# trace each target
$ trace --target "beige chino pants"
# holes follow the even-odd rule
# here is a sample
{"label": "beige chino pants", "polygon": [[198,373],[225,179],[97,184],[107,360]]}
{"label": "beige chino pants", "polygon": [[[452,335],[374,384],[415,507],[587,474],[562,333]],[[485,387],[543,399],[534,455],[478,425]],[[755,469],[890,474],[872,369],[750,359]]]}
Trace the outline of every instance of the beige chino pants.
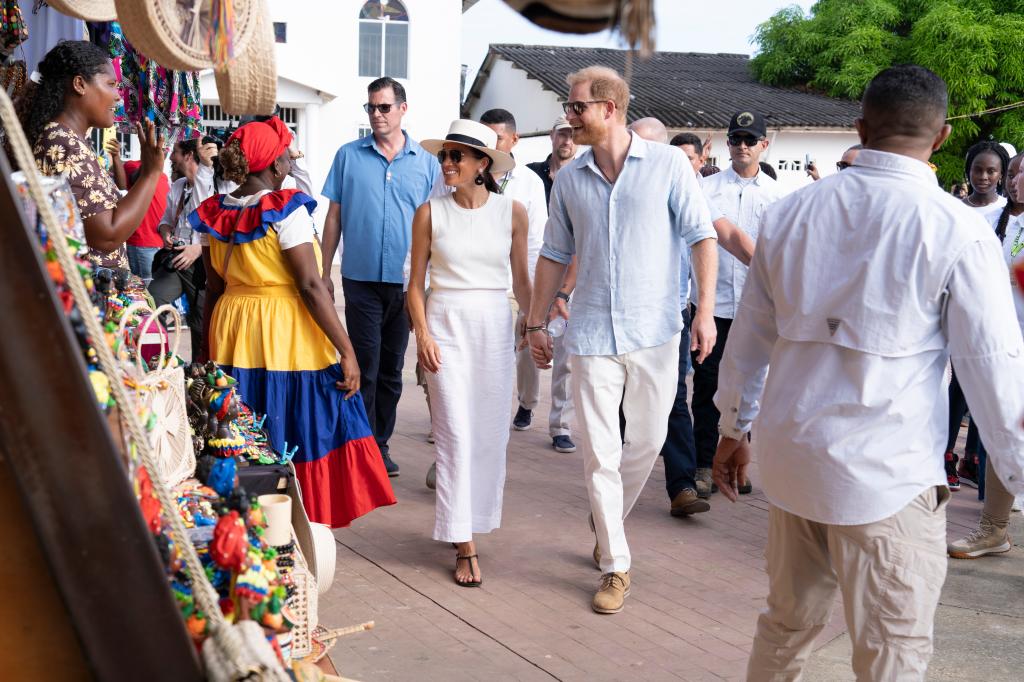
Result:
{"label": "beige chino pants", "polygon": [[934,616],[946,572],[946,509],[950,493],[944,485],[927,489],[895,515],[874,523],[852,526],[829,525],[813,522],[771,506],[766,556],[769,581],[768,609],[759,616],[746,679],[752,682],[778,682],[799,680],[815,638],[829,621],[836,592],[841,591],[848,631],[853,645],[852,667],[858,681],[889,682],[923,680],[931,656]]}

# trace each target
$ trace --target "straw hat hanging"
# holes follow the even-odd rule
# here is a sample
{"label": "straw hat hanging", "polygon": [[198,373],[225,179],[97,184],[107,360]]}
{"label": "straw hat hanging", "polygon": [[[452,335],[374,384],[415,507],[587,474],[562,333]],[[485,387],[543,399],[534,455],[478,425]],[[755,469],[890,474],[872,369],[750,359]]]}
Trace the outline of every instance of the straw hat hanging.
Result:
{"label": "straw hat hanging", "polygon": [[112,21],[116,19],[116,13],[114,0],[48,0],[47,4],[53,9],[63,14],[89,21]]}
{"label": "straw hat hanging", "polygon": [[114,0],[118,19],[127,38],[138,51],[165,67],[182,71],[197,71],[216,67],[210,45],[212,6],[231,8],[234,16],[232,34],[233,53],[237,58],[244,52],[255,31],[258,2],[252,0],[156,0]]}
{"label": "straw hat hanging", "polygon": [[271,115],[275,111],[277,77],[273,29],[263,0],[255,0],[255,29],[244,53],[236,53],[236,60],[223,71],[215,71],[215,78],[221,107],[225,113],[236,115]]}

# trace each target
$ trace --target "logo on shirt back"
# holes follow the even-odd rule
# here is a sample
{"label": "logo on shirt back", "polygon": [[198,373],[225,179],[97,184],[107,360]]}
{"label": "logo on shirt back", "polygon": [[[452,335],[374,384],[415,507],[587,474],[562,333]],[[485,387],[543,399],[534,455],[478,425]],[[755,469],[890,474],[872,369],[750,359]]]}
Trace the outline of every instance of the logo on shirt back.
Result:
{"label": "logo on shirt back", "polygon": [[834,318],[828,318],[827,323],[831,336],[834,336],[839,327],[841,320]]}

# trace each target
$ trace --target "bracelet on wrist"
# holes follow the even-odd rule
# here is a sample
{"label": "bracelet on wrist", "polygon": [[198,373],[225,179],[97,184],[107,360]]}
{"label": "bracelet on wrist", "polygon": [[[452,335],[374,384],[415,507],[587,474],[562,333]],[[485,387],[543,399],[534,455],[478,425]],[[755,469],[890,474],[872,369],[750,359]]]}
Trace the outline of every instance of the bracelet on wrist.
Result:
{"label": "bracelet on wrist", "polygon": [[563,291],[558,291],[555,295],[555,297],[564,300],[567,304],[570,300],[570,295]]}
{"label": "bracelet on wrist", "polygon": [[525,332],[527,333],[541,331],[546,331],[546,325],[542,324],[543,325],[529,326],[525,326]]}

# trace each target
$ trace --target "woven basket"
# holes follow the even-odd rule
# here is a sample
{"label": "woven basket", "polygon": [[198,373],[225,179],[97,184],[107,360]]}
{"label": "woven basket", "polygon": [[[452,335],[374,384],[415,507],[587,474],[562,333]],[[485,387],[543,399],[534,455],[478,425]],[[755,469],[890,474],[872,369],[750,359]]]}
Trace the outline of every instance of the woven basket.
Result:
{"label": "woven basket", "polygon": [[[156,415],[156,423],[149,435],[159,471],[150,473],[158,475],[169,487],[173,487],[193,475],[197,464],[187,414],[184,371],[180,366],[172,368],[171,364],[179,349],[182,323],[179,315],[172,305],[164,305],[152,311],[146,303],[138,302],[125,309],[121,321],[119,339],[125,339],[125,326],[136,312],[146,311],[150,313],[138,328],[137,333],[131,341],[135,348],[135,361],[124,368],[135,385],[140,406],[147,408]],[[160,341],[160,352],[157,368],[150,370],[138,350],[144,337],[156,324]],[[171,314],[175,322],[173,341],[169,344],[158,320],[163,313]]]}
{"label": "woven basket", "polygon": [[63,14],[89,21],[103,22],[117,20],[114,0],[48,0],[47,4],[53,9]]}
{"label": "woven basket", "polygon": [[236,53],[236,60],[224,70],[214,72],[221,107],[226,113],[234,115],[270,115],[274,113],[277,96],[277,75],[273,29],[264,0],[254,0],[256,20],[253,35],[244,53]]}
{"label": "woven basket", "polygon": [[[209,47],[211,0],[114,0],[119,21],[126,37],[136,49],[162,66],[181,71],[197,71],[215,67]],[[253,0],[232,0],[234,11],[233,47],[236,58],[244,53],[256,27],[256,13],[257,3]]]}
{"label": "woven basket", "polygon": [[297,538],[293,536],[295,563],[292,576],[296,589],[292,597],[287,602],[290,618],[294,626],[292,630],[292,659],[297,660],[305,657],[313,652],[313,633],[318,623],[318,596],[317,581],[310,570],[298,544]]}

